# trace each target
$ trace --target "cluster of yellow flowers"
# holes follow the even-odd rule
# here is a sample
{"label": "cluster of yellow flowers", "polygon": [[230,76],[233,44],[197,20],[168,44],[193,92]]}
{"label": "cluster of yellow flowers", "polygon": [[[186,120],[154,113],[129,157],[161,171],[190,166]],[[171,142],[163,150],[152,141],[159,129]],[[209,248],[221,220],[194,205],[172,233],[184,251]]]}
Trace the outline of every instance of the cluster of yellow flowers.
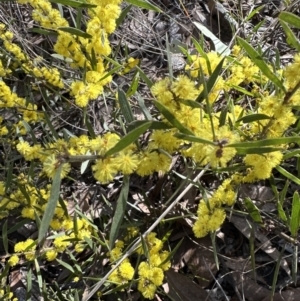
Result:
{"label": "cluster of yellow flowers", "polygon": [[213,194],[212,197],[207,200],[202,199],[199,204],[197,212],[198,219],[196,221],[193,227],[194,232],[196,237],[204,237],[210,232],[216,231],[222,224],[224,222],[226,215],[225,211],[222,207],[223,205],[230,206],[234,204],[236,196],[235,187],[234,181],[230,179],[226,179]]}
{"label": "cluster of yellow flowers", "polygon": [[[181,124],[185,128],[194,134],[196,138],[208,141],[208,143],[184,141],[175,137],[174,129],[163,131],[156,131],[152,133],[150,145],[154,144],[156,148],[161,148],[171,153],[176,150],[186,157],[192,158],[198,165],[203,166],[209,163],[212,168],[226,167],[236,156],[236,149],[227,145],[239,142],[281,137],[296,120],[292,108],[300,105],[300,90],[292,91],[300,82],[298,71],[300,67],[300,54],[295,55],[294,62],[282,70],[276,72],[281,78],[287,91],[286,95],[282,90],[275,94],[269,95],[268,91],[258,92],[267,81],[266,77],[261,74],[259,69],[249,58],[242,55],[239,46],[234,46],[234,56],[225,60],[223,78],[219,75],[214,86],[208,96],[208,105],[213,106],[221,94],[228,93],[238,85],[253,84],[253,90],[249,92],[256,101],[256,109],[252,110],[234,104],[228,105],[229,109],[225,120],[221,122],[221,113],[212,111],[209,115],[194,99],[205,89],[199,80],[201,71],[206,76],[210,76],[223,57],[212,52],[207,54],[207,58],[192,56],[192,63],[185,68],[195,80],[191,80],[186,76],[179,76],[174,82],[168,78],[161,80],[152,87],[152,92],[156,99],[170,111]],[[242,159],[246,167],[244,172],[235,174],[224,182],[209,200],[201,200],[197,213],[198,218],[193,228],[196,236],[201,237],[205,236],[208,232],[217,230],[223,222],[226,216],[222,205],[232,206],[235,199],[234,187],[241,183],[249,183],[261,180],[268,179],[271,175],[272,169],[281,163],[283,155],[281,151],[259,154],[248,154]],[[242,117],[257,113],[267,116],[262,120],[246,123],[238,120]],[[188,104],[183,100],[189,100]]]}
{"label": "cluster of yellow flowers", "polygon": [[[70,93],[74,98],[77,105],[81,107],[86,107],[89,101],[98,97],[103,91],[103,86],[110,82],[112,78],[108,73],[102,57],[110,55],[111,51],[108,39],[108,35],[114,31],[116,26],[115,22],[121,11],[119,6],[122,0],[101,1],[93,0],[87,2],[96,6],[92,9],[88,9],[90,19],[87,24],[86,38],[76,36],[63,30],[69,26],[68,21],[61,16],[60,12],[52,7],[50,1],[20,0],[19,4],[29,4],[33,7],[32,16],[35,21],[45,28],[57,31],[58,35],[56,43],[54,46],[54,51],[65,58],[72,68],[84,68],[83,80],[74,80],[71,84],[70,89]],[[13,42],[14,34],[8,30],[4,24],[0,24],[0,41],[2,41],[5,50],[0,59],[0,76],[3,77],[9,76],[15,69],[20,68],[27,74],[33,77],[36,81],[44,81],[52,86],[62,89],[66,86],[58,69],[54,67],[38,66],[43,63],[43,59],[37,60],[31,60],[24,52],[20,46]],[[10,90],[3,80],[0,80],[0,108],[16,108],[26,122],[35,122],[41,120],[44,115],[37,111],[37,106],[18,96]],[[8,134],[8,130],[5,125],[0,127],[0,135],[4,136]],[[19,130],[23,128],[22,122],[15,125]]]}
{"label": "cluster of yellow flowers", "polygon": [[[138,282],[137,287],[145,299],[153,299],[157,288],[163,284],[164,275],[164,271],[166,271],[170,268],[169,253],[168,251],[162,251],[163,245],[162,240],[158,239],[155,232],[150,232],[145,239],[147,247],[148,259],[139,263],[138,269]],[[132,280],[134,276],[134,269],[128,259],[126,259],[121,264],[109,277],[109,280],[118,285],[128,283],[128,281]],[[119,259],[123,255],[124,242],[120,240],[116,242],[115,247],[109,253],[110,261],[113,262]],[[138,255],[145,255],[142,245],[137,250]]]}
{"label": "cluster of yellow flowers", "polygon": [[61,177],[65,178],[71,169],[71,165],[67,161],[74,156],[83,156],[87,154],[98,156],[92,168],[94,172],[94,177],[103,184],[111,182],[118,172],[125,174],[131,174],[135,172],[142,176],[151,174],[159,171],[164,172],[168,171],[171,162],[171,158],[165,154],[153,151],[155,148],[155,141],[149,147],[143,151],[138,151],[135,145],[132,144],[112,157],[102,158],[108,150],[114,146],[121,139],[116,133],[107,133],[102,136],[98,136],[91,140],[86,134],[79,137],[71,137],[68,141],[60,139],[43,147],[39,144],[34,144],[32,147],[27,141],[20,141],[17,145],[17,149],[22,156],[28,161],[39,160],[43,163],[43,171],[48,177],[53,178],[58,167],[61,163],[63,165]]}
{"label": "cluster of yellow flowers", "polygon": [[[44,256],[47,261],[52,261],[56,259],[59,253],[63,253],[68,248],[74,248],[75,252],[79,253],[83,252],[87,245],[85,239],[87,238],[91,238],[93,230],[91,224],[87,220],[79,218],[73,219],[75,218],[65,217],[62,222],[58,220],[57,215],[62,215],[58,212],[60,208],[56,208],[55,214],[56,216],[52,221],[51,226],[52,229],[59,232],[53,236],[52,245],[39,251],[39,254]],[[11,255],[7,263],[11,266],[15,266],[19,261],[19,257],[23,254],[27,261],[32,261],[37,258],[36,251],[37,246],[35,241],[31,239],[27,239],[26,241],[22,241],[15,244],[14,249],[15,254]]]}
{"label": "cluster of yellow flowers", "polygon": [[8,291],[3,290],[5,289],[0,289],[0,296],[1,300],[6,301],[10,300],[14,301],[18,301],[18,299],[17,298],[13,298],[13,293]]}

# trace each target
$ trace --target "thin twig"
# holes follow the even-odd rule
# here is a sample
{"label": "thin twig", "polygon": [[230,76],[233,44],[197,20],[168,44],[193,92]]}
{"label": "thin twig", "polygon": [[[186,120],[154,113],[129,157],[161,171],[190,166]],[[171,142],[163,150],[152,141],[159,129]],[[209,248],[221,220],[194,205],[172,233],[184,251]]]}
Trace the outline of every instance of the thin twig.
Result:
{"label": "thin twig", "polygon": [[[149,228],[142,236],[142,238],[140,237],[133,245],[123,256],[115,265],[94,287],[88,294],[86,297],[83,297],[82,301],[88,301],[99,289],[113,272],[115,270],[119,267],[121,263],[133,253],[141,243],[141,239],[146,237],[161,221],[172,209],[182,198],[193,186],[194,184],[190,183],[182,192],[169,206],[160,216]],[[208,165],[194,178],[193,182],[196,182],[203,176],[207,169]]]}

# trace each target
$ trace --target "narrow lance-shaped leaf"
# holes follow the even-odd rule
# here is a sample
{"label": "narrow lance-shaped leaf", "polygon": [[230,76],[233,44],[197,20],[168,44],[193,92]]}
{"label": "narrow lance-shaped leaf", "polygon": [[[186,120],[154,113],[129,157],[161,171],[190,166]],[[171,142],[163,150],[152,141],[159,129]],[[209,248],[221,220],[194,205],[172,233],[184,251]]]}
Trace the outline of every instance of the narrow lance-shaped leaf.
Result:
{"label": "narrow lance-shaped leaf", "polygon": [[237,153],[238,154],[242,155],[249,154],[261,154],[273,152],[278,151],[282,151],[283,149],[284,148],[266,147],[249,147],[247,148],[235,148]]}
{"label": "narrow lance-shaped leaf", "polygon": [[120,227],[121,227],[126,208],[127,200],[128,200],[129,184],[129,176],[125,175],[123,179],[123,183],[121,191],[118,199],[117,204],[116,210],[114,215],[111,227],[109,239],[109,244],[110,250],[112,249],[118,236]]}
{"label": "narrow lance-shaped leaf", "polygon": [[[148,128],[150,129],[160,130],[169,129],[173,127],[163,122],[159,121],[151,121],[151,126]],[[131,131],[139,126],[149,122],[150,121],[144,120],[136,120],[128,125],[128,127]]]}
{"label": "narrow lance-shaped leaf", "polygon": [[294,136],[290,137],[274,138],[273,138],[261,140],[244,142],[228,144],[229,145],[225,145],[225,147],[238,147],[242,148],[251,147],[258,147],[269,146],[285,144],[290,143],[300,143],[300,137],[298,136]]}
{"label": "narrow lance-shaped leaf", "polygon": [[176,133],[174,136],[180,139],[187,140],[187,141],[199,143],[212,145],[215,146],[217,146],[215,145],[217,144],[212,141],[204,139],[200,137],[189,135],[182,134],[180,133]]}
{"label": "narrow lance-shaped leaf", "polygon": [[283,209],[282,205],[279,201],[277,204],[278,215],[282,221],[287,222],[288,220],[287,216],[284,210]]}
{"label": "narrow lance-shaped leaf", "polygon": [[121,110],[124,116],[125,120],[129,123],[134,121],[134,116],[130,105],[126,95],[123,90],[119,89],[118,92],[118,99],[120,107]]}
{"label": "narrow lance-shaped leaf", "polygon": [[284,176],[288,179],[289,179],[295,183],[299,185],[300,185],[300,179],[295,176],[294,175],[290,173],[282,167],[280,166],[278,166],[276,167],[277,171],[278,171]]}
{"label": "narrow lance-shaped leaf", "polygon": [[285,32],[287,39],[286,39],[288,44],[293,47],[298,51],[300,51],[300,43],[299,41],[293,32],[289,27],[284,21],[280,20],[281,25]]}
{"label": "narrow lance-shaped leaf", "polygon": [[57,29],[71,34],[77,36],[85,38],[91,38],[93,37],[89,34],[81,30],[75,28],[69,27],[60,27]]}
{"label": "narrow lance-shaped leaf", "polygon": [[152,123],[153,122],[149,121],[141,125],[127,134],[122,139],[117,142],[115,146],[110,149],[106,152],[105,157],[111,156],[112,155],[123,150],[124,149],[132,143],[136,141],[139,137],[141,135],[146,131],[148,130]]}
{"label": "narrow lance-shaped leaf", "polygon": [[261,120],[270,119],[271,119],[271,117],[265,114],[253,114],[245,116],[244,116],[240,118],[236,121],[237,123],[240,122],[248,123]]}
{"label": "narrow lance-shaped leaf", "polygon": [[49,0],[50,2],[55,3],[66,5],[73,7],[91,8],[96,7],[97,7],[97,5],[83,2],[84,1],[66,0]]}
{"label": "narrow lance-shaped leaf", "polygon": [[126,2],[132,4],[132,5],[140,7],[148,10],[152,10],[159,13],[160,12],[162,11],[156,6],[152,4],[145,0],[126,0]]}
{"label": "narrow lance-shaped leaf", "polygon": [[288,23],[289,24],[300,29],[300,17],[294,14],[289,12],[284,11],[280,13],[279,18],[281,20]]}
{"label": "narrow lance-shaped leaf", "polygon": [[279,88],[283,91],[286,92],[286,90],[282,82],[281,81],[274,73],[269,67],[267,64],[257,51],[246,41],[238,37],[237,38],[240,44],[245,50],[251,59],[259,68],[263,74],[267,77]]}
{"label": "narrow lance-shaped leaf", "polygon": [[258,223],[262,224],[263,222],[260,214],[260,210],[258,208],[252,201],[250,198],[246,197],[244,200],[244,203],[246,207],[248,212],[253,220]]}
{"label": "narrow lance-shaped leaf", "polygon": [[61,173],[63,165],[62,163],[57,169],[57,170],[54,176],[51,188],[50,195],[41,223],[38,236],[38,242],[42,241],[45,235],[48,230],[51,220],[52,220],[59,197],[60,191],[61,177]]}
{"label": "narrow lance-shaped leaf", "polygon": [[291,235],[294,239],[296,236],[299,228],[300,214],[300,200],[298,192],[296,191],[293,196],[292,209],[290,223],[290,227]]}
{"label": "narrow lance-shaped leaf", "polygon": [[158,101],[154,101],[154,103],[157,108],[164,117],[175,127],[181,132],[187,135],[194,135],[193,132],[188,129],[181,124],[176,118],[168,109],[168,108],[159,102]]}
{"label": "narrow lance-shaped leaf", "polygon": [[225,58],[223,58],[216,67],[210,76],[206,84],[207,89],[205,90],[204,88],[203,90],[196,99],[195,101],[197,102],[201,102],[202,100],[206,98],[206,92],[208,95],[213,88],[215,84],[218,79],[219,74],[220,75],[224,61]]}

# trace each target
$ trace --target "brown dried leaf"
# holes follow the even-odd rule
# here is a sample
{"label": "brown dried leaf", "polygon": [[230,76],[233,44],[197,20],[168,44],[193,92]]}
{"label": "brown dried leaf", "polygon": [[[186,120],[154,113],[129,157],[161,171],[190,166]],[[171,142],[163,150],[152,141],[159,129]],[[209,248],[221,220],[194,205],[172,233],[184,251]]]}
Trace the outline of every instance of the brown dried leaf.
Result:
{"label": "brown dried leaf", "polygon": [[[230,220],[235,226],[246,238],[250,239],[251,234],[251,230],[249,226],[250,223],[252,227],[254,232],[254,234],[257,242],[256,241],[256,246],[263,250],[266,254],[267,254],[275,261],[277,261],[280,257],[280,253],[277,249],[273,247],[269,239],[258,230],[256,225],[250,221],[248,219],[248,221],[243,217],[238,216],[236,215],[232,215]],[[287,262],[285,259],[281,259],[281,266],[285,271],[288,275],[291,275],[291,272]]]}
{"label": "brown dried leaf", "polygon": [[166,271],[167,286],[165,285],[164,287],[167,294],[172,300],[177,301],[186,301],[205,300],[209,301],[210,299],[207,292],[189,278],[187,276],[177,273],[173,270]]}
{"label": "brown dried leaf", "polygon": [[[233,272],[232,275],[235,282],[236,287],[244,298],[249,301],[259,301],[269,296],[270,292],[269,290],[258,284],[244,273],[237,272]],[[270,300],[269,298],[268,301]]]}
{"label": "brown dried leaf", "polygon": [[199,286],[203,288],[207,286],[213,279],[213,275],[216,275],[217,269],[215,262],[211,245],[211,241],[209,237],[198,239],[192,242],[189,238],[185,237],[180,247],[177,252],[174,256],[174,263],[173,267],[176,269],[179,269],[186,265],[187,265],[192,274],[198,278]]}

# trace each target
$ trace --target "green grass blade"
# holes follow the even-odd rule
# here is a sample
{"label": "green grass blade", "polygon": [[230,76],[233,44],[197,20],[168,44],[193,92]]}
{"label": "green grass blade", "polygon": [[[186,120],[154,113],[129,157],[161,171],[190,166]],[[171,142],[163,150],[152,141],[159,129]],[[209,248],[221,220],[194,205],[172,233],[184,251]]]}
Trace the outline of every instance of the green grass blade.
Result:
{"label": "green grass blade", "polygon": [[128,198],[129,186],[129,176],[125,175],[124,175],[122,188],[117,202],[117,205],[115,213],[113,217],[110,233],[109,240],[109,246],[110,250],[112,249],[118,236],[120,227],[121,227],[125,212]]}
{"label": "green grass blade", "polygon": [[54,176],[51,188],[50,195],[41,223],[41,224],[38,235],[38,242],[42,241],[45,235],[48,230],[49,226],[54,214],[56,206],[58,202],[60,191],[61,177],[61,173],[63,165],[62,163],[58,168]]}
{"label": "green grass blade", "polygon": [[246,41],[239,37],[237,37],[238,41],[247,53],[251,59],[259,68],[263,74],[279,88],[283,91],[286,92],[286,90],[282,82],[281,81],[274,73],[269,67],[267,64],[257,51]]}
{"label": "green grass blade", "polygon": [[130,132],[126,135],[120,140],[119,140],[117,144],[106,152],[105,157],[111,156],[112,155],[123,150],[124,149],[132,143],[136,141],[139,137],[141,135],[147,131],[150,127],[152,123],[153,122],[149,121],[141,125]]}

